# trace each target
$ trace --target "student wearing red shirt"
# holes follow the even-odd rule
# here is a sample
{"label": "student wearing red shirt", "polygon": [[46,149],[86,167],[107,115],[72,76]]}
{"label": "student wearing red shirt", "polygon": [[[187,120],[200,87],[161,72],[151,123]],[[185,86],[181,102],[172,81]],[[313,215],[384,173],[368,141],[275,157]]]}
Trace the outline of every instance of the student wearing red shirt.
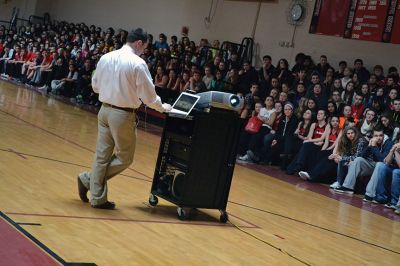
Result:
{"label": "student wearing red shirt", "polygon": [[363,113],[365,106],[364,108],[363,101],[363,96],[361,95],[356,94],[355,98],[354,99],[354,103],[351,107],[351,111],[352,117],[356,120],[360,120],[360,118]]}
{"label": "student wearing red shirt", "polygon": [[336,116],[331,116],[329,124],[329,130],[327,130],[328,134],[326,136],[324,144],[321,150],[316,154],[309,154],[318,158],[317,163],[313,164],[309,171],[300,171],[299,176],[304,180],[315,182],[320,182],[331,183],[336,175],[336,171],[337,165],[331,156],[337,144],[337,141],[341,132],[339,125],[339,118]]}
{"label": "student wearing red shirt", "polygon": [[315,158],[309,155],[316,154],[321,148],[325,142],[325,139],[330,131],[329,126],[326,121],[326,110],[320,109],[317,114],[317,121],[311,125],[307,138],[303,143],[299,151],[297,157],[293,161],[288,167],[286,173],[290,175],[294,174],[302,170],[310,168]]}
{"label": "student wearing red shirt", "polygon": [[39,81],[40,83],[41,78],[40,74],[42,69],[49,66],[51,62],[51,60],[49,64],[49,58],[48,51],[44,50],[41,54],[42,55],[38,55],[35,65],[29,67],[27,75],[27,79],[30,80],[29,83],[31,85],[38,85]]}
{"label": "student wearing red shirt", "polygon": [[45,49],[42,53],[43,59],[41,63],[37,68],[33,77],[32,78],[34,85],[41,85],[43,79],[42,78],[42,77],[46,71],[46,73],[48,72],[53,60],[53,55],[51,54],[46,50]]}
{"label": "student wearing red shirt", "polygon": [[25,80],[26,82],[26,76],[28,75],[25,75],[30,67],[32,67],[36,65],[36,61],[37,57],[39,54],[36,47],[34,47],[33,46],[32,51],[28,52],[27,57],[25,62],[22,66],[21,75],[24,83]]}
{"label": "student wearing red shirt", "polygon": [[307,138],[308,137],[311,126],[315,120],[312,110],[308,109],[303,113],[302,121],[298,124],[296,131],[295,130],[294,134],[296,137],[294,142],[295,148],[296,151],[300,150],[301,147],[303,143]]}

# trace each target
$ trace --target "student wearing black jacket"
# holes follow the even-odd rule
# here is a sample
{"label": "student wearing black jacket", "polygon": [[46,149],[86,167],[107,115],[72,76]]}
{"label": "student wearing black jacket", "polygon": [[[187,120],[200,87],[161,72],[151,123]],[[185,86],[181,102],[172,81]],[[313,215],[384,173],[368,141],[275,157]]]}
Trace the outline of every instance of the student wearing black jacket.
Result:
{"label": "student wearing black jacket", "polygon": [[294,107],[292,103],[288,102],[284,106],[284,113],[285,117],[280,121],[277,131],[272,142],[271,147],[265,147],[266,153],[266,162],[275,162],[276,158],[281,158],[281,168],[285,170],[290,161],[294,155],[297,151],[293,151],[294,144],[294,133],[297,127],[298,122],[297,118],[294,114]]}
{"label": "student wearing black jacket", "polygon": [[258,74],[254,67],[252,67],[249,61],[245,61],[243,64],[243,68],[239,71],[239,82],[238,86],[239,90],[238,93],[240,93],[244,96],[250,92],[251,85],[257,83],[258,85]]}
{"label": "student wearing black jacket", "polygon": [[258,72],[260,83],[263,90],[267,91],[270,89],[270,85],[272,77],[275,77],[276,68],[272,65],[272,60],[271,56],[267,55],[266,54],[263,58],[263,65]]}

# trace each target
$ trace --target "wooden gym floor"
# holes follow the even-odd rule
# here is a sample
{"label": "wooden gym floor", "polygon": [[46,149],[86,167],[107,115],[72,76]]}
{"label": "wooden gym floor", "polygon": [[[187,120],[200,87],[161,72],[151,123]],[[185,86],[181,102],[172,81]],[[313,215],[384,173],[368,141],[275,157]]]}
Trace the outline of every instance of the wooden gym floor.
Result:
{"label": "wooden gym floor", "polygon": [[[232,223],[222,224],[218,222],[219,212],[215,210],[201,210],[189,221],[179,221],[176,216],[176,207],[163,200],[154,209],[147,204],[160,139],[158,135],[139,129],[135,159],[131,167],[109,182],[110,200],[116,201],[117,209],[112,211],[94,209],[78,199],[76,177],[79,172],[90,168],[95,147],[97,124],[96,115],[8,82],[0,81],[0,265],[56,265],[72,263],[84,263],[102,265],[398,265],[400,258],[400,220],[388,210],[382,211],[383,207],[364,207],[359,197],[331,198],[326,186],[305,184],[294,177],[285,177],[273,170],[267,170],[273,177],[241,165],[236,166],[227,209]],[[317,191],[322,188],[326,194]]]}

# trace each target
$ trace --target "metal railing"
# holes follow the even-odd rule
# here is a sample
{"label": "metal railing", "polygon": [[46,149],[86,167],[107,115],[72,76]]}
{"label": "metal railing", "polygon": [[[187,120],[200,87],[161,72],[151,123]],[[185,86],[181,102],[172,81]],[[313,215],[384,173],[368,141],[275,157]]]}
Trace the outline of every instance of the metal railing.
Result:
{"label": "metal railing", "polygon": [[237,54],[238,56],[240,66],[246,61],[252,62],[253,60],[254,42],[252,38],[245,37],[240,44],[227,41],[224,41],[219,48],[214,47],[210,46],[204,46],[202,51],[200,55],[197,59],[198,65],[204,68],[204,64],[199,64],[199,62],[207,63],[210,59],[208,56],[208,51],[211,50],[217,51],[217,54],[222,57],[223,61],[227,62],[232,54]]}
{"label": "metal railing", "polygon": [[45,13],[43,17],[34,15],[30,15],[28,19],[19,18],[18,16],[19,16],[20,9],[16,7],[14,7],[9,21],[4,20],[0,20],[0,24],[3,25],[7,26],[7,27],[10,31],[11,29],[16,30],[23,26],[27,26],[35,24],[46,24],[50,22],[50,17],[49,13]]}
{"label": "metal railing", "polygon": [[241,43],[236,43],[225,41],[222,44],[220,50],[225,61],[228,60],[229,56],[233,53],[239,54],[238,55],[240,64],[243,64],[243,62],[248,61],[252,64],[253,58],[254,45],[254,41],[252,38],[246,37],[247,38],[243,38]]}

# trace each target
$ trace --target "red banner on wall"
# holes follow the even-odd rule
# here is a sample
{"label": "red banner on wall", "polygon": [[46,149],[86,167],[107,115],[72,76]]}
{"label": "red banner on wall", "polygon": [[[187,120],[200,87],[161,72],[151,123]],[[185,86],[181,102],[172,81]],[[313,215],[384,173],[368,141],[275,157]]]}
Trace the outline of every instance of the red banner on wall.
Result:
{"label": "red banner on wall", "polygon": [[343,34],[350,6],[351,0],[317,0],[313,15],[314,24],[310,28],[310,32],[318,34],[336,36],[343,36]]}
{"label": "red banner on wall", "polygon": [[382,41],[382,36],[384,29],[390,1],[386,0],[359,0],[355,14],[354,22],[353,24],[351,38],[354,39],[373,41]]}
{"label": "red banner on wall", "polygon": [[316,2],[310,28],[310,33],[321,34],[361,40],[384,42],[400,43],[400,0],[316,0]]}

